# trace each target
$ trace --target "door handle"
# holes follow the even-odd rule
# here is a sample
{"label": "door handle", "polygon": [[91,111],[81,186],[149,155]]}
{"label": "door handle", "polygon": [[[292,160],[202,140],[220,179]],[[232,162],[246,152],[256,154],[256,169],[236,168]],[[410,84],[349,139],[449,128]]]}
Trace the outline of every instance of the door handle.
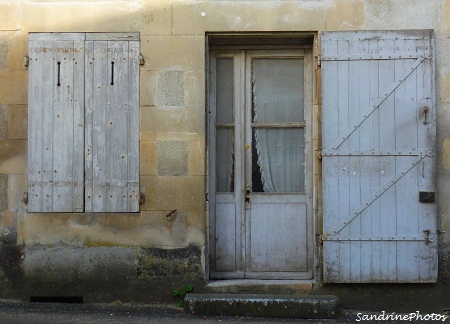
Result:
{"label": "door handle", "polygon": [[245,201],[248,205],[250,202],[251,194],[251,190],[250,186],[246,186],[245,195]]}
{"label": "door handle", "polygon": [[426,124],[430,123],[429,122],[427,119],[427,115],[429,111],[429,108],[428,107],[424,107],[423,109],[424,115],[424,119],[423,123]]}

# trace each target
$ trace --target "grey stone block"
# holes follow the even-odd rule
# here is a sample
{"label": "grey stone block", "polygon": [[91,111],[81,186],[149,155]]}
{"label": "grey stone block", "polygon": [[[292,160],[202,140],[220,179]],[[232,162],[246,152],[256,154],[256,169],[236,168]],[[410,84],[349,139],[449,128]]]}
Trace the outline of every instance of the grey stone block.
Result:
{"label": "grey stone block", "polygon": [[163,176],[184,176],[188,175],[188,168],[189,146],[189,142],[177,141],[157,141],[157,171],[158,175]]}
{"label": "grey stone block", "polygon": [[168,71],[164,72],[160,72],[158,75],[157,90],[157,106],[184,106],[185,104],[184,96],[185,92],[184,77],[184,72],[180,71]]}
{"label": "grey stone block", "polygon": [[302,296],[292,295],[278,295],[226,294],[188,294],[184,301],[184,307],[186,312],[196,315],[223,316],[246,316],[268,318],[337,318],[340,308],[340,302],[338,297],[329,295],[306,295]]}

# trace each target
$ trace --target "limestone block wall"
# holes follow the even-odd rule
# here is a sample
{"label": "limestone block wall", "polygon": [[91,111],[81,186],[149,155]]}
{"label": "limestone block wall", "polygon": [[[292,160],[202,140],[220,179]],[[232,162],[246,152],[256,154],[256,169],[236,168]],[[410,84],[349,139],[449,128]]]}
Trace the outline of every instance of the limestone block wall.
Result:
{"label": "limestone block wall", "polygon": [[[436,70],[438,125],[438,177],[437,199],[441,228],[450,233],[450,143],[450,21],[446,18],[450,13],[450,0],[315,0],[247,1],[143,0],[62,0],[7,0],[0,2],[0,254],[0,296],[18,296],[22,298],[27,294],[59,293],[66,282],[88,282],[73,289],[72,293],[84,294],[92,286],[108,293],[94,295],[101,299],[122,294],[144,300],[145,282],[166,281],[174,284],[203,280],[205,273],[205,246],[207,231],[207,216],[205,200],[205,163],[207,154],[205,142],[206,57],[205,32],[260,32],[432,28],[436,34]],[[139,214],[27,214],[23,195],[26,190],[27,158],[27,93],[28,71],[22,60],[27,53],[28,32],[139,32],[141,52],[146,60],[140,71],[140,183],[145,199]],[[441,236],[440,274],[450,278],[449,234]],[[62,276],[57,271],[67,272],[67,259],[60,256],[70,254],[72,272]],[[114,282],[129,282],[128,289],[114,287]],[[102,287],[95,286],[94,282],[107,282]],[[315,129],[316,144],[321,134]],[[48,263],[42,262],[42,255],[47,255]],[[22,293],[17,293],[19,284],[23,285]],[[317,216],[320,225],[320,203]],[[36,281],[41,288],[33,288]],[[46,291],[45,284],[53,289]]]}

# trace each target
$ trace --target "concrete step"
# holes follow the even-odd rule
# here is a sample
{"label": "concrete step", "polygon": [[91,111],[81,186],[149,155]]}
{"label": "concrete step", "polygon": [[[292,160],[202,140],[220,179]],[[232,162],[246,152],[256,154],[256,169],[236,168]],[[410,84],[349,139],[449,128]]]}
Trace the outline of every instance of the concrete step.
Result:
{"label": "concrete step", "polygon": [[280,295],[258,294],[188,294],[184,300],[184,308],[187,313],[195,315],[222,316],[246,316],[268,318],[301,318],[305,319],[330,318],[335,318],[339,315],[340,309],[340,302],[338,297],[330,295]]}

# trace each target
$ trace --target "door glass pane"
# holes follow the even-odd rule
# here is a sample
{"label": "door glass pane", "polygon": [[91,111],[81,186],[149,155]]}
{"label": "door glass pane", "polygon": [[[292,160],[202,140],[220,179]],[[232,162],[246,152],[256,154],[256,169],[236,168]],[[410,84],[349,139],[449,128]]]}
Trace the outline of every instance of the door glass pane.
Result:
{"label": "door glass pane", "polygon": [[304,86],[304,60],[299,58],[291,58],[287,59],[279,58],[259,58],[253,60],[253,122],[258,123],[281,123],[304,122],[304,102],[303,98]]}
{"label": "door glass pane", "polygon": [[218,58],[216,61],[216,122],[221,123],[233,123],[233,58]]}
{"label": "door glass pane", "polygon": [[253,128],[252,151],[252,192],[272,192],[281,193],[304,192],[305,188],[305,159],[304,128]]}
{"label": "door glass pane", "polygon": [[217,192],[234,192],[234,132],[232,128],[216,128],[216,188]]}

